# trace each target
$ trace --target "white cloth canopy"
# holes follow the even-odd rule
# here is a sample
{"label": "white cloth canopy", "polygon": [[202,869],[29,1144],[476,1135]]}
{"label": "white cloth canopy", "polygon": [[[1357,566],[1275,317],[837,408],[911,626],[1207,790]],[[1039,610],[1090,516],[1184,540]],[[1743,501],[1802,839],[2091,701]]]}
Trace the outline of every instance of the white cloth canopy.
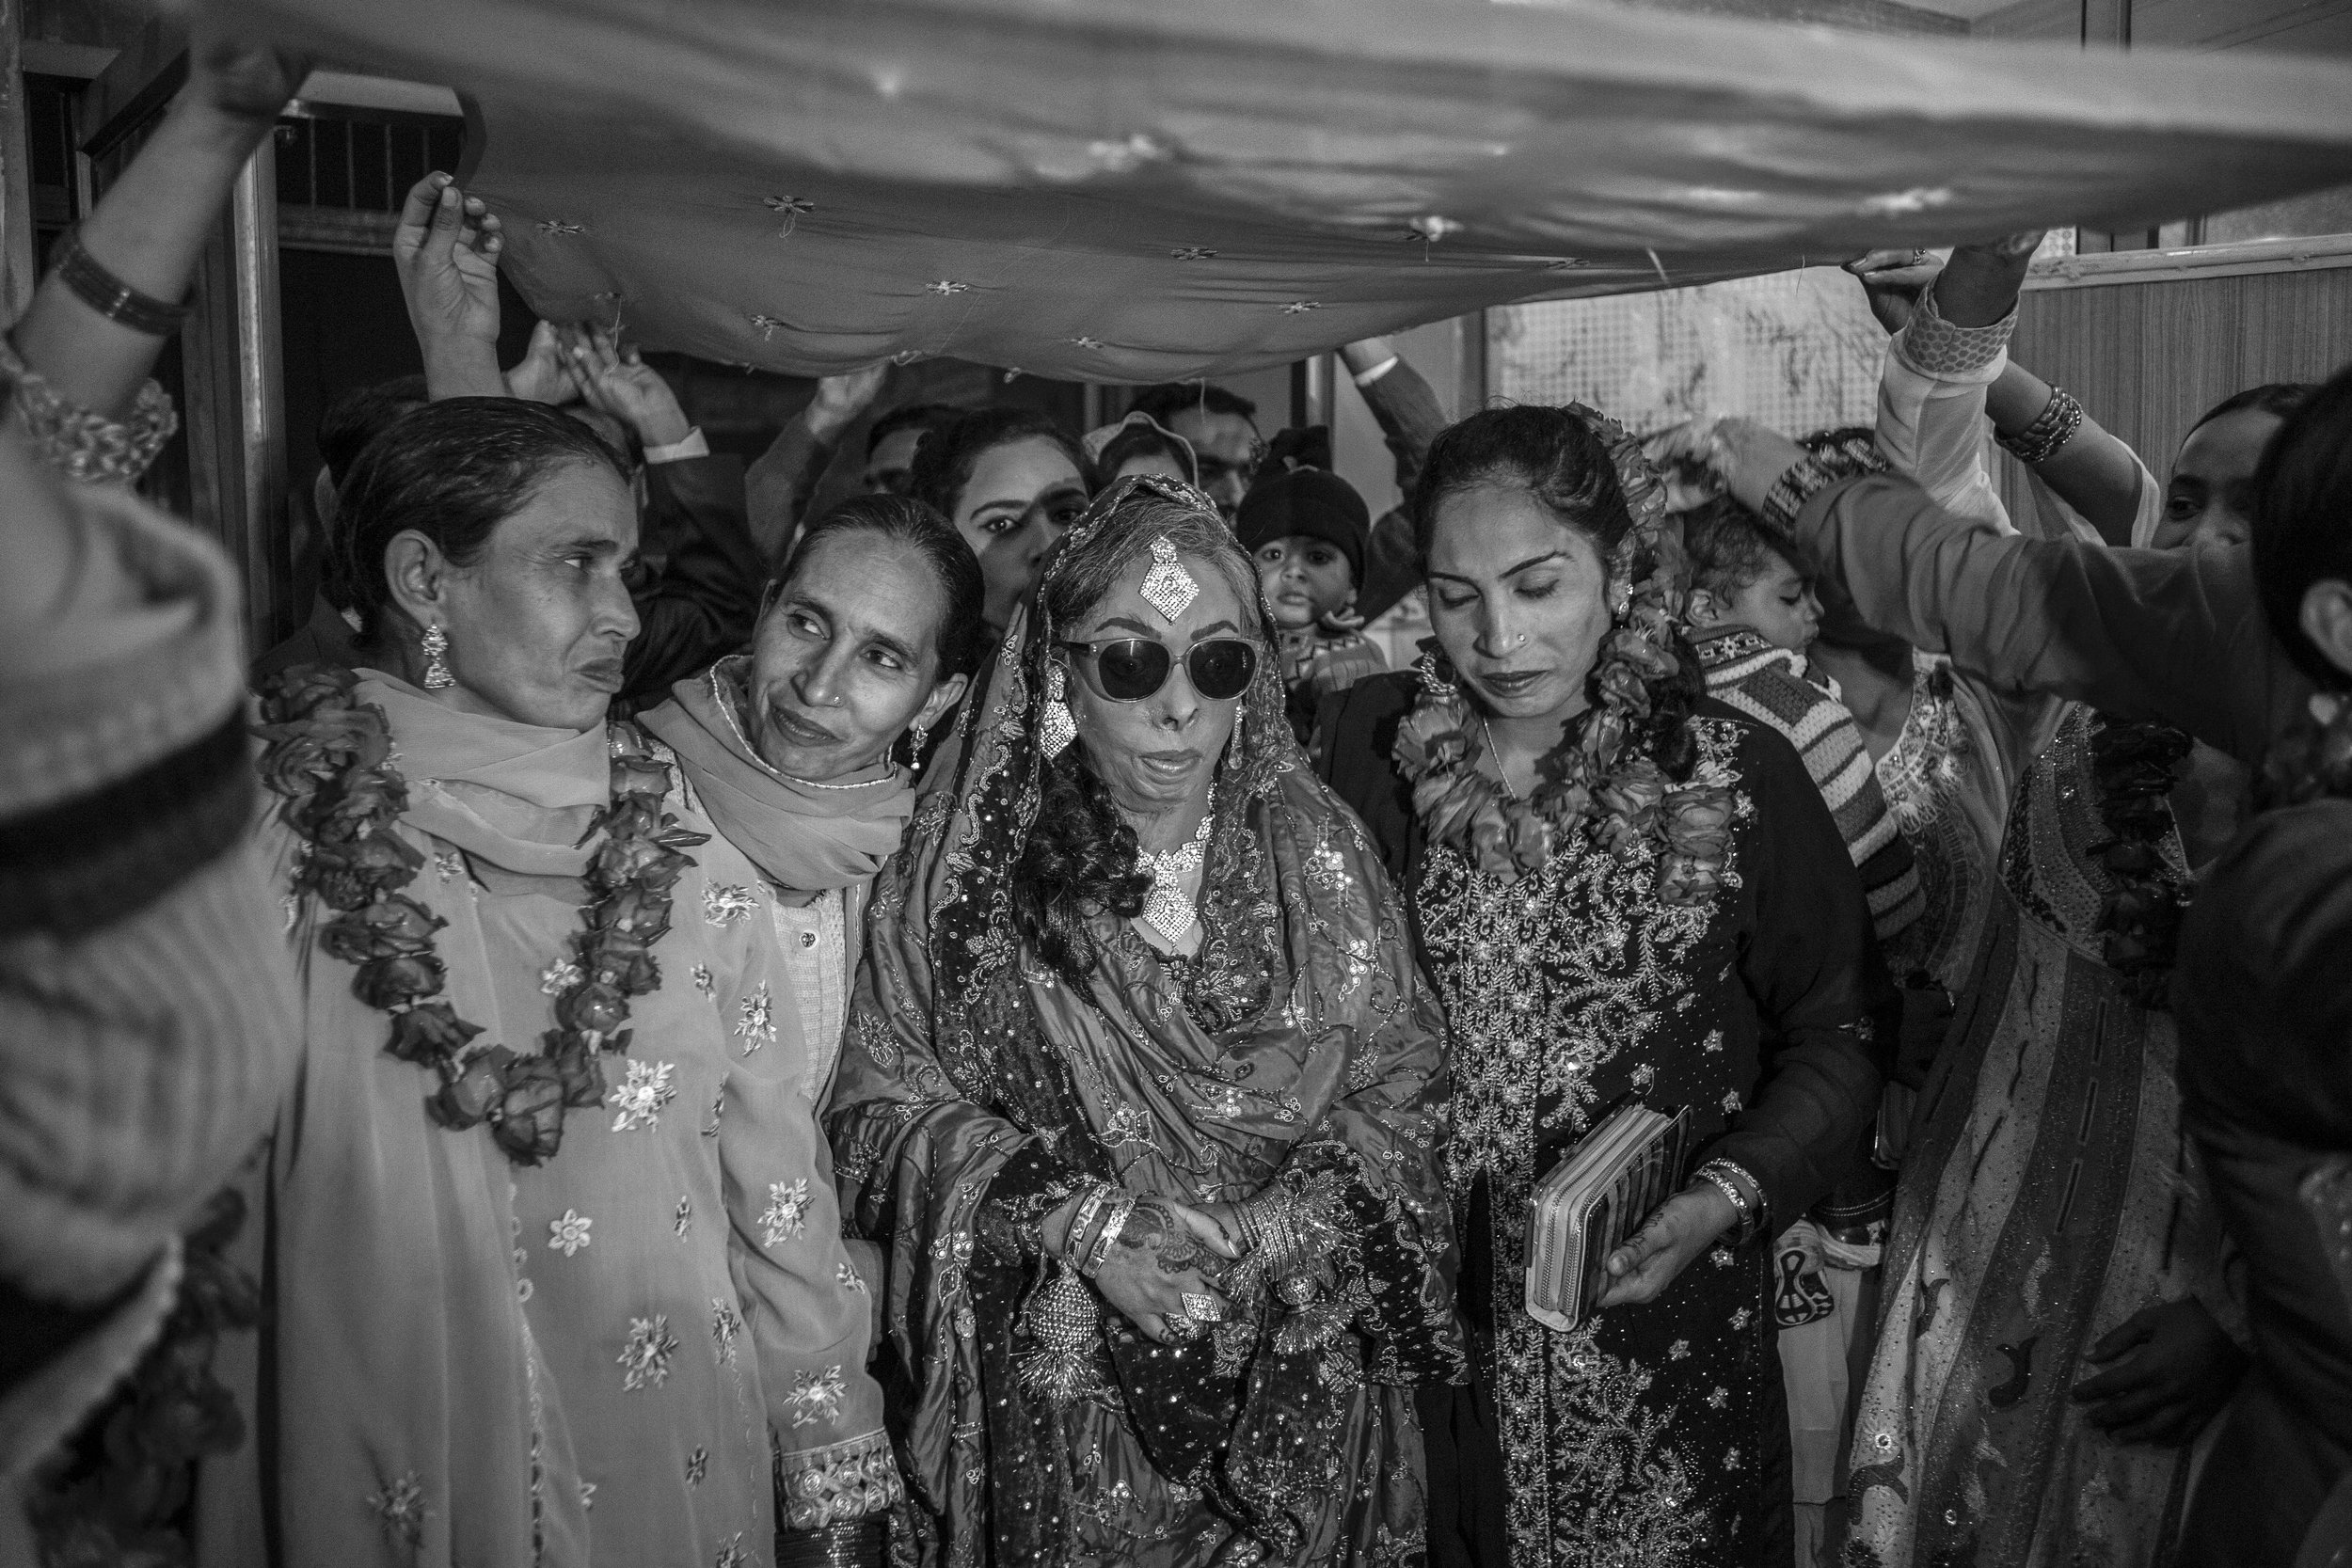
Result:
{"label": "white cloth canopy", "polygon": [[1065,378],[1148,381],[1277,364],[1359,337],[1504,302],[1691,283],[1846,257],[1871,245],[1936,244],[2049,225],[2135,228],[2352,180],[2352,69],[2292,59],[1893,38],[1592,4],[1518,6],[1463,0],[236,0],[240,8],[343,63],[456,87],[479,112],[471,185],[505,219],[508,270],[532,306],[554,319],[614,318],[646,345],[804,374],[944,354]]}

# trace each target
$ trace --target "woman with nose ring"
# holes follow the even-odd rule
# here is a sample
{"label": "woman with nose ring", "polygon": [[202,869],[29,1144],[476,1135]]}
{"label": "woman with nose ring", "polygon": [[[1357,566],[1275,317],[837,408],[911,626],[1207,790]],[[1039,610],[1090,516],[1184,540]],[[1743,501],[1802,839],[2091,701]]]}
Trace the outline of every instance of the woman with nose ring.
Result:
{"label": "woman with nose ring", "polygon": [[[1461,1243],[1458,1297],[1472,1348],[1473,1382],[1422,1390],[1433,1565],[1527,1568],[1630,1562],[1720,1568],[1791,1560],[1788,1438],[1771,1301],[1768,1239],[1831,1189],[1874,1116],[1882,1081],[1873,1035],[1892,1005],[1859,876],[1799,755],[1778,733],[1707,698],[1681,625],[1685,594],[1678,542],[1661,529],[1663,487],[1625,432],[1587,409],[1528,406],[1477,413],[1436,438],[1410,500],[1438,646],[1411,672],[1363,680],[1323,709],[1327,777],[1363,817],[1406,895],[1421,954],[1448,1014],[1453,1091],[1446,1174]],[[1563,1333],[1524,1310],[1530,1194],[1588,1131],[1631,1101],[1690,1111],[1698,1168],[1605,1264],[1597,1311]]]}
{"label": "woman with nose ring", "polygon": [[1460,1351],[1439,1267],[1452,1237],[1437,1168],[1438,1017],[1410,960],[1398,908],[1359,827],[1306,768],[1288,725],[1254,571],[1206,496],[1161,476],[1136,476],[1097,498],[1008,632],[956,748],[954,784],[926,797],[906,848],[881,879],[829,1122],[850,1224],[889,1249],[888,1336],[910,1395],[906,1454],[927,1560],[1175,1567],[1405,1560],[1422,1532],[1422,1470],[1409,1387],[1460,1374]]}

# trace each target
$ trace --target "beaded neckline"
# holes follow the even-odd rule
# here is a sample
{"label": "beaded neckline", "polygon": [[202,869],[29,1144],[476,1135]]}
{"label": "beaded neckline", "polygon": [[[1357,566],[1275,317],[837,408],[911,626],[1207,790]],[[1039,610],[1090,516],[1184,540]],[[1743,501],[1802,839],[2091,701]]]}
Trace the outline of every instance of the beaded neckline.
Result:
{"label": "beaded neckline", "polygon": [[734,702],[718,667],[715,663],[708,673],[714,703],[731,733],[755,766],[777,780],[801,787],[837,791],[866,788],[896,782],[897,771],[895,768],[873,779],[850,783],[829,783],[803,779],[786,773],[767,763],[745,735],[737,719]]}

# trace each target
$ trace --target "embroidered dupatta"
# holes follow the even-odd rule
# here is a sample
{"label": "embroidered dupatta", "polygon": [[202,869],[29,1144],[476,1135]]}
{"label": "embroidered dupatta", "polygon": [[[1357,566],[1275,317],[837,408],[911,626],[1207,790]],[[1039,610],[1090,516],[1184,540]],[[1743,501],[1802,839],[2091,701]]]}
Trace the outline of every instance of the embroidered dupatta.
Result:
{"label": "embroidered dupatta", "polygon": [[[1263,660],[1221,774],[1200,901],[1204,939],[1194,959],[1164,961],[1118,919],[1098,916],[1089,994],[1075,993],[1023,950],[1011,913],[1010,880],[1038,810],[1044,642],[1022,614],[1007,633],[984,699],[969,705],[905,848],[879,880],[829,1124],[850,1222],[889,1249],[888,1338],[912,1390],[903,1457],[950,1563],[1065,1561],[1106,1549],[1088,1527],[1140,1497],[1172,1546],[1149,1560],[1193,1563],[1259,1543],[1268,1561],[1323,1561],[1418,1549],[1422,1530],[1418,1435],[1405,1385],[1460,1378],[1464,1363],[1440,1264],[1452,1242],[1437,1152],[1441,1026],[1436,998],[1421,986],[1385,874],[1359,827],[1302,765],[1272,660]],[[1263,1296],[1235,1304],[1254,1323],[1237,1346],[1153,1346],[1105,1304],[1096,1360],[1104,1395],[1059,1412],[1021,1390],[1009,1361],[1033,1343],[1024,1307],[1041,1276],[1039,1259],[1022,1255],[1003,1211],[1051,1202],[1085,1176],[1193,1203],[1245,1198],[1279,1180],[1339,1194],[1348,1237],[1336,1285],[1304,1312]]]}

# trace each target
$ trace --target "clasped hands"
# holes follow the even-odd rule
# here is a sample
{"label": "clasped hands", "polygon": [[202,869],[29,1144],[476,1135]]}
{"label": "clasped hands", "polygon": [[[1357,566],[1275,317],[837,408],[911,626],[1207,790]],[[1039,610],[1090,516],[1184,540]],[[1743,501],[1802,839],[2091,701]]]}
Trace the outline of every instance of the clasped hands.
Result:
{"label": "clasped hands", "polygon": [[[1102,1296],[1155,1343],[1184,1342],[1202,1324],[1223,1321],[1232,1306],[1219,1286],[1227,1266],[1245,1253],[1232,1204],[1194,1207],[1160,1196],[1139,1196],[1090,1278]],[[1070,1234],[1084,1195],[1070,1197],[1047,1214],[1041,1232],[1047,1253],[1070,1266],[1076,1264],[1069,1255]]]}

